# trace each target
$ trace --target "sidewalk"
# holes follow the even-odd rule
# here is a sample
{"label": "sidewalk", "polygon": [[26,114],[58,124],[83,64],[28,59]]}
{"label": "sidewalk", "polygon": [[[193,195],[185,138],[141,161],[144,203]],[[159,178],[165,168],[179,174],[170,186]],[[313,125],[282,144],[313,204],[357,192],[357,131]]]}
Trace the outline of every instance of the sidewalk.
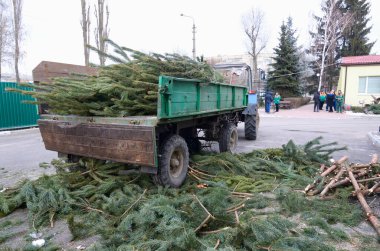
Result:
{"label": "sidewalk", "polygon": [[[366,118],[364,117],[371,118],[380,118],[380,115],[375,115],[360,113],[354,113],[350,111],[345,112],[341,113],[333,112],[329,112],[324,109],[317,112],[313,112],[314,103],[308,104],[295,109],[280,109],[279,112],[275,112],[272,108],[270,113],[266,113],[264,108],[259,108],[259,113],[261,118],[269,117],[280,118],[294,118],[317,119],[335,119],[339,120],[350,119],[357,117]],[[371,131],[366,134],[373,145],[380,148],[380,131]],[[375,126],[376,128],[380,127],[380,124]]]}
{"label": "sidewalk", "polygon": [[369,114],[361,113],[354,113],[351,111],[343,111],[343,113],[331,112],[326,111],[324,105],[324,109],[314,113],[313,108],[314,106],[312,102],[308,104],[294,109],[280,109],[278,113],[272,108],[270,113],[265,113],[264,107],[258,109],[261,117],[282,117],[293,118],[291,117],[298,118],[328,118],[332,119],[334,118],[338,119],[354,117],[376,117],[380,118],[380,115]]}
{"label": "sidewalk", "polygon": [[314,112],[313,109],[314,105],[315,104],[312,103],[305,105],[295,109],[280,109],[279,112],[275,112],[272,108],[270,113],[265,113],[265,109],[263,108],[259,108],[259,112],[261,117],[277,117],[298,118],[317,118],[315,119],[324,118],[333,118],[340,119],[345,118],[349,116],[349,113],[343,112],[344,113],[330,112],[326,111],[324,106],[324,109],[319,111],[320,112]]}

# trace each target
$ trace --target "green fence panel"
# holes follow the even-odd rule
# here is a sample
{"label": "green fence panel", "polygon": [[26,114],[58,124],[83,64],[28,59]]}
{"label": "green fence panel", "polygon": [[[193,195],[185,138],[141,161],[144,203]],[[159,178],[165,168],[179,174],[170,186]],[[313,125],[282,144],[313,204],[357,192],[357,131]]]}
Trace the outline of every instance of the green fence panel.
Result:
{"label": "green fence panel", "polygon": [[0,130],[14,129],[21,128],[37,126],[38,114],[38,105],[26,104],[22,102],[27,100],[31,101],[35,99],[27,95],[23,95],[19,93],[10,92],[6,91],[6,88],[17,88],[25,90],[31,90],[27,87],[22,87],[13,82],[0,82]]}

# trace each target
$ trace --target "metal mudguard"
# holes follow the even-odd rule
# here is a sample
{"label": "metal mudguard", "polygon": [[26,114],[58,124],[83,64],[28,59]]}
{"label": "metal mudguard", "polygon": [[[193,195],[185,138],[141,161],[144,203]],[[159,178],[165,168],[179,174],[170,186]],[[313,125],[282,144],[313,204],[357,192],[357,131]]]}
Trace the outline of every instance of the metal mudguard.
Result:
{"label": "metal mudguard", "polygon": [[256,115],[257,113],[257,104],[248,104],[247,108],[243,110],[245,111],[242,112],[242,114],[247,115]]}

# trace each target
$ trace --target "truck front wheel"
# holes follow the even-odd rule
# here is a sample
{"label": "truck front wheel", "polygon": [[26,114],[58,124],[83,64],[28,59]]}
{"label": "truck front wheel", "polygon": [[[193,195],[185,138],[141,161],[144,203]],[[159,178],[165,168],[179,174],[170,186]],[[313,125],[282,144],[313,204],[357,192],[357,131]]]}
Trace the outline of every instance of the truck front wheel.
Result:
{"label": "truck front wheel", "polygon": [[189,162],[189,151],[186,142],[183,138],[178,135],[172,135],[165,139],[161,145],[159,151],[160,154],[159,159],[159,168],[157,174],[154,178],[158,183],[164,186],[168,186],[176,188],[180,187],[186,179]]}
{"label": "truck front wheel", "polygon": [[248,140],[256,140],[257,136],[257,126],[256,115],[246,115],[245,118],[245,138]]}
{"label": "truck front wheel", "polygon": [[228,123],[221,128],[219,138],[219,148],[220,152],[234,152],[237,146],[238,138],[238,134],[236,126],[232,123]]}

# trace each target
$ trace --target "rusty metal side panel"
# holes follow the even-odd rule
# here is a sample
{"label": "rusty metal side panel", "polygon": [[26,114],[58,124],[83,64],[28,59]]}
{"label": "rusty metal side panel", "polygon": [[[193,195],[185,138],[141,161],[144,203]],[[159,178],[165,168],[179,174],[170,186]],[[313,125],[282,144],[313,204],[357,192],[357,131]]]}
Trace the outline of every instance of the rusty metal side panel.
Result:
{"label": "rusty metal side panel", "polygon": [[130,163],[154,167],[157,166],[156,160],[155,141],[155,128],[147,126],[121,125],[81,123],[74,123],[50,120],[38,120],[39,127],[46,149],[63,153],[91,157],[99,159],[110,160],[125,163]]}

